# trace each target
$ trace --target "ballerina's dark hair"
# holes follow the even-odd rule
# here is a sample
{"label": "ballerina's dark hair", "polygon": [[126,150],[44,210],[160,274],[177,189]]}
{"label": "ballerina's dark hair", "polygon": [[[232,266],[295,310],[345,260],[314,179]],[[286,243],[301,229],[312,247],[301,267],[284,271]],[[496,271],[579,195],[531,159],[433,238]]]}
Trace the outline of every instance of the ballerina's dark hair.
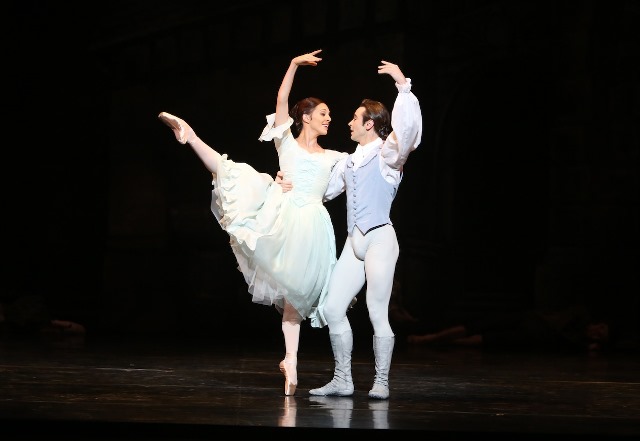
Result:
{"label": "ballerina's dark hair", "polygon": [[380,102],[368,99],[364,99],[361,103],[359,107],[364,107],[365,111],[363,114],[363,124],[369,120],[373,120],[374,124],[374,129],[380,138],[384,140],[388,137],[392,130],[391,123],[391,118],[389,113],[385,106]]}
{"label": "ballerina's dark hair", "polygon": [[297,102],[289,112],[290,115],[294,121],[295,131],[295,136],[299,135],[302,129],[303,125],[303,115],[310,115],[314,111],[316,107],[325,102],[318,98],[312,97],[307,97]]}

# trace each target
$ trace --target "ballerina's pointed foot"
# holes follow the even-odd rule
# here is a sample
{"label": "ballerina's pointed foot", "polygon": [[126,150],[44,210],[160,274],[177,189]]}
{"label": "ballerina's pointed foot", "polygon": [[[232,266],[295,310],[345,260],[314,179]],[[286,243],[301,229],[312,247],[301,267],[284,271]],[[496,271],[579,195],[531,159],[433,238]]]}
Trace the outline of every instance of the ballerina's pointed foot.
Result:
{"label": "ballerina's pointed foot", "polygon": [[294,395],[296,390],[297,384],[297,375],[296,368],[295,364],[287,363],[283,360],[279,364],[280,371],[284,374],[285,378],[285,384],[284,389],[285,395],[290,396]]}
{"label": "ballerina's pointed foot", "polygon": [[186,144],[190,138],[194,133],[190,126],[183,120],[177,117],[166,112],[161,112],[158,116],[159,119],[164,122],[167,126],[171,128],[177,140],[182,144]]}

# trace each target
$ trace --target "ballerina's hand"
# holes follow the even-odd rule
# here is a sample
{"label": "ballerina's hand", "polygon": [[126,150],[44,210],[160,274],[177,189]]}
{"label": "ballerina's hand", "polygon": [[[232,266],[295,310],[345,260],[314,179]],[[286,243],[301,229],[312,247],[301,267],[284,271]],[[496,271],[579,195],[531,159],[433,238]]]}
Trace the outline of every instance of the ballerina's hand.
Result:
{"label": "ballerina's hand", "polygon": [[317,66],[318,62],[322,60],[322,58],[315,56],[323,50],[320,49],[294,58],[292,61],[298,66],[303,65],[308,65]]}

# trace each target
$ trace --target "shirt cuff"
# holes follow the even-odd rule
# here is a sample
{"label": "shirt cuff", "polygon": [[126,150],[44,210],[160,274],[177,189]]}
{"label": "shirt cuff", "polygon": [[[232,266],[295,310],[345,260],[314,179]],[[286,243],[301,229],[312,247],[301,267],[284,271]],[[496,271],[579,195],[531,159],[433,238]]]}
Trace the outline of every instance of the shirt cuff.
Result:
{"label": "shirt cuff", "polygon": [[411,80],[410,78],[406,78],[406,82],[403,84],[395,83],[399,93],[409,93],[411,90]]}

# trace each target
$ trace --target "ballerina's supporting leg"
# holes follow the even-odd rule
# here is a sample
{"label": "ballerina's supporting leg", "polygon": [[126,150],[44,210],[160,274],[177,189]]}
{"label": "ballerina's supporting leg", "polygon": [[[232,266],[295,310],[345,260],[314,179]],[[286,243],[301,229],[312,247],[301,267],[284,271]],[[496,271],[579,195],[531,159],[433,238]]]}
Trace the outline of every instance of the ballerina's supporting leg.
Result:
{"label": "ballerina's supporting leg", "polygon": [[280,362],[279,367],[285,378],[285,384],[284,389],[285,395],[294,395],[297,385],[297,354],[299,345],[300,325],[302,319],[299,313],[289,303],[285,301],[285,305],[282,320],[282,330],[285,342],[285,358]]}

